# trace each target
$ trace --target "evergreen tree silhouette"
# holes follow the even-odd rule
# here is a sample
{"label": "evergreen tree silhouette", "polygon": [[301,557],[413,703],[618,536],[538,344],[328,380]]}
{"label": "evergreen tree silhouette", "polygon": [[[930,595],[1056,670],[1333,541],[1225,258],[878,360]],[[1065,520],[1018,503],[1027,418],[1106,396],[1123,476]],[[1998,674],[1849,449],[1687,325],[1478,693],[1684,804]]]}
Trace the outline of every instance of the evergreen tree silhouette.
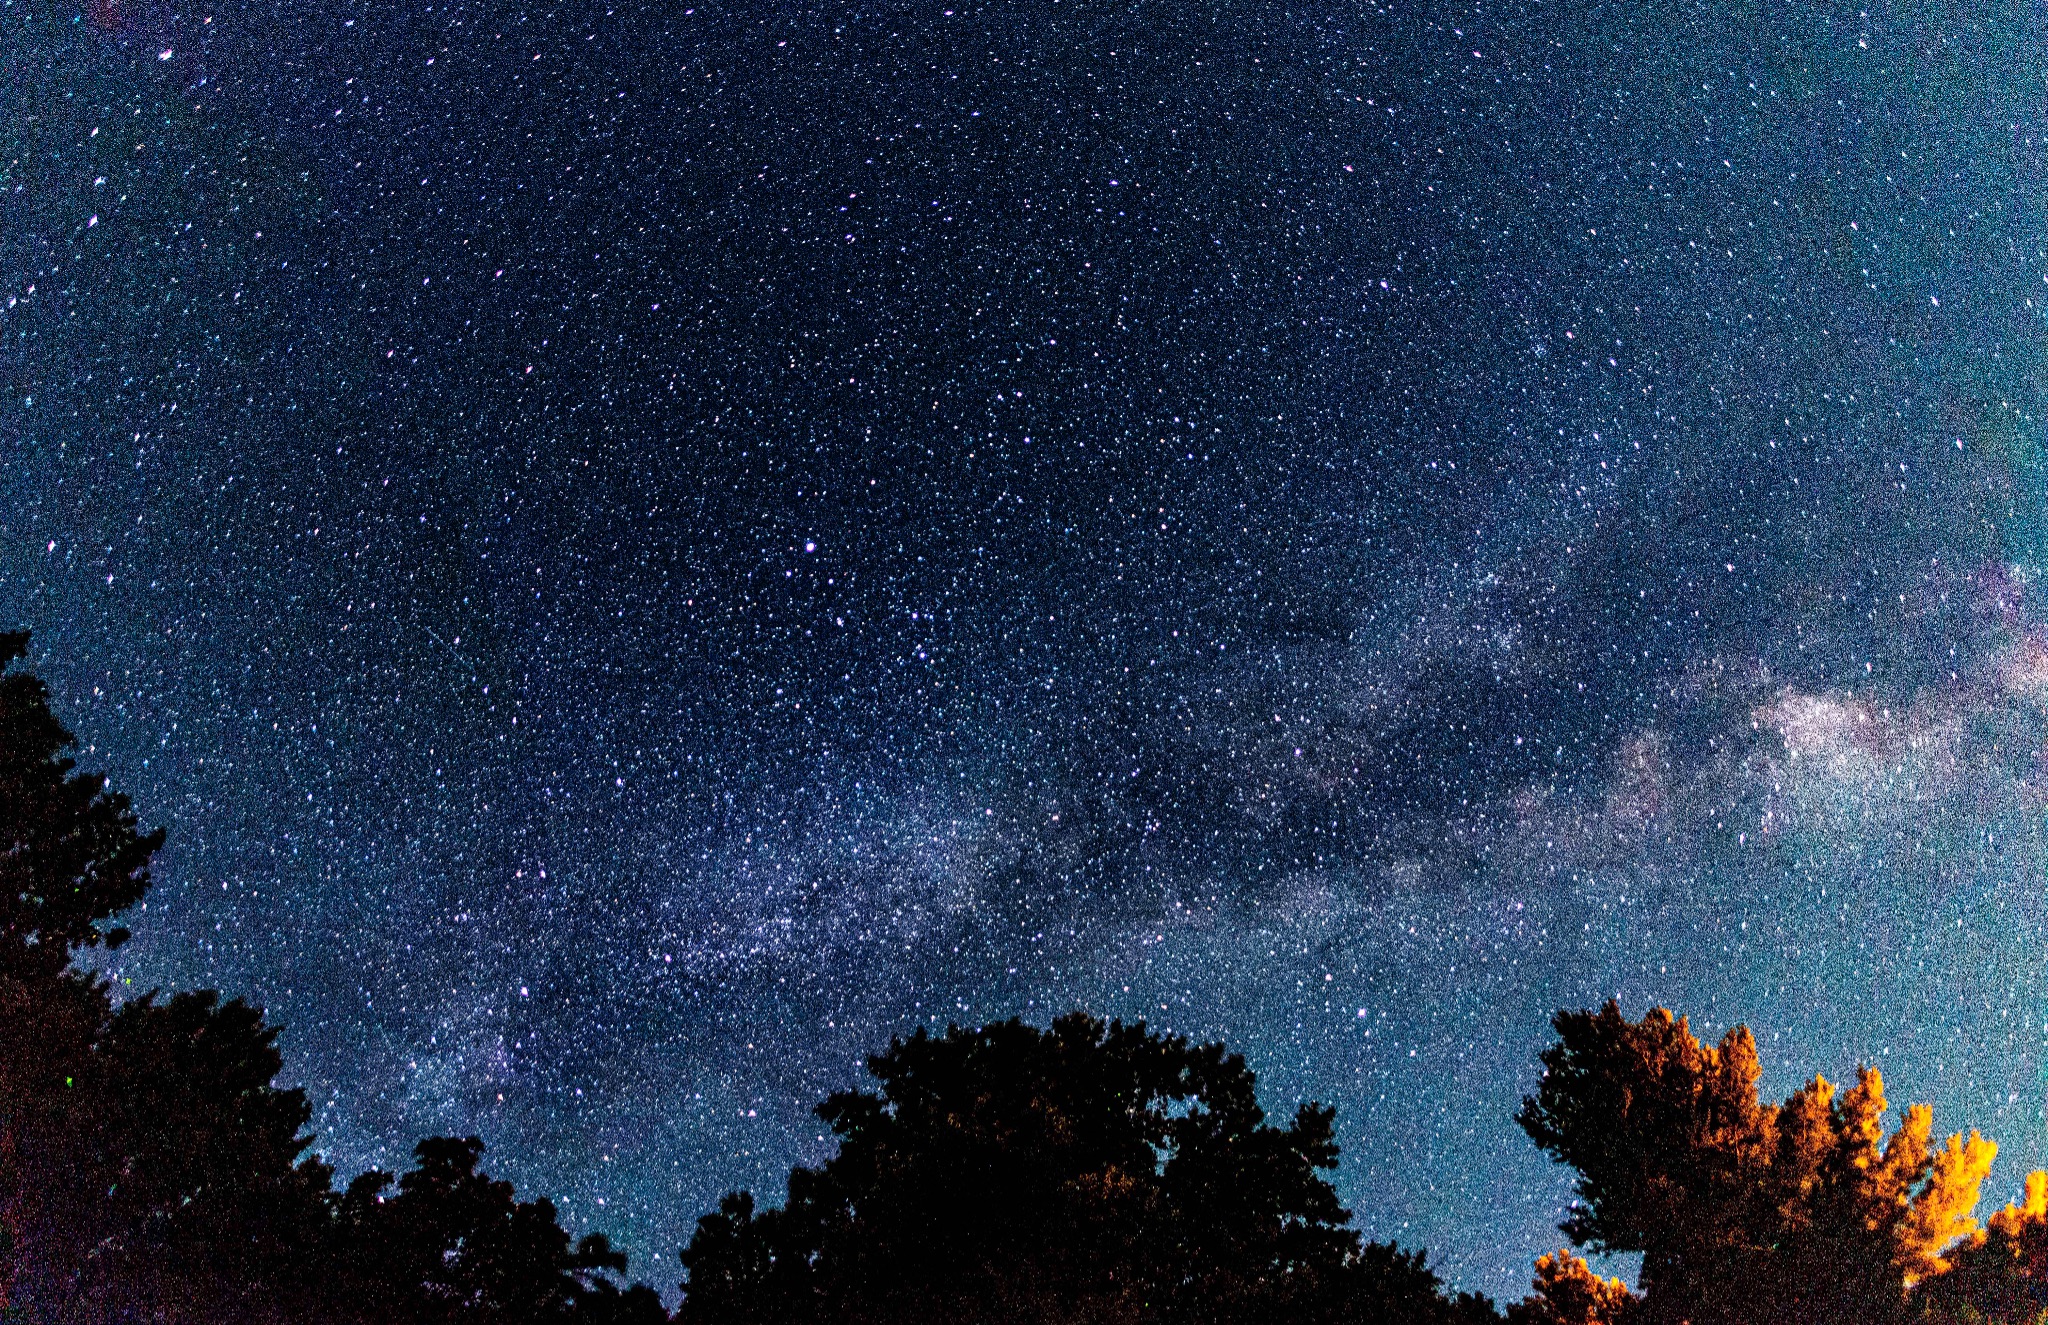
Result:
{"label": "evergreen tree silhouette", "polygon": [[99,924],[134,904],[148,888],[150,859],[163,842],[163,830],[141,833],[126,797],[108,790],[103,776],[75,772],[75,761],[63,753],[76,743],[49,708],[47,688],[35,676],[10,668],[27,654],[26,633],[0,633],[0,974],[30,982],[48,982],[63,973],[76,949],[101,945],[117,946],[129,936],[124,928]]}
{"label": "evergreen tree silhouette", "polygon": [[43,1147],[28,1170],[35,1180],[42,1226],[27,1267],[44,1272],[67,1266],[64,1281],[39,1283],[34,1299],[43,1311],[67,1320],[276,1321],[303,1319],[317,1304],[306,1274],[317,1257],[331,1173],[320,1161],[300,1158],[312,1140],[301,1131],[309,1116],[302,1092],[275,1090],[277,1030],[239,999],[222,1004],[212,990],[133,1000],[107,1018],[89,1051],[76,1061],[56,1127],[35,1132]]}
{"label": "evergreen tree silhouette", "polygon": [[1283,1319],[1304,1320],[1340,1325],[1497,1325],[1501,1317],[1490,1300],[1476,1293],[1450,1293],[1438,1275],[1428,1267],[1426,1252],[1403,1250],[1389,1243],[1366,1243],[1307,1301],[1287,1304],[1295,1310]]}

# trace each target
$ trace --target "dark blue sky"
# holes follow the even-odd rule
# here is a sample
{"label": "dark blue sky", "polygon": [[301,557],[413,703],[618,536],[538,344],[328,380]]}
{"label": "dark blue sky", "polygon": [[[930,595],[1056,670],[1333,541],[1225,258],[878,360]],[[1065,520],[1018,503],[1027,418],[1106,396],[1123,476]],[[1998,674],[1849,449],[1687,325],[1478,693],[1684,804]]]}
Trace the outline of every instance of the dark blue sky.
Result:
{"label": "dark blue sky", "polygon": [[2043,18],[2032,6],[948,4],[370,7],[0,3],[0,626],[26,626],[67,720],[171,843],[122,980],[247,991],[271,1010],[337,1163],[397,1165],[425,1132],[482,1133],[497,1168],[621,1238],[665,1290],[692,1221],[733,1185],[765,1189],[821,1142],[808,1108],[893,1032],[1082,1006],[1227,1041],[1247,1054],[1276,1113],[1309,1096],[1338,1105],[1343,1192],[1369,1234],[1427,1245],[1456,1282],[1517,1296],[1568,1188],[1511,1124],[1554,1009],[1618,997],[1757,1028],[1773,1091],[1868,1058],[1947,1127],[1979,1125],[2006,1145],[1993,1197],[2048,1152],[2044,747],[2048,673],[2039,374],[2048,313]]}

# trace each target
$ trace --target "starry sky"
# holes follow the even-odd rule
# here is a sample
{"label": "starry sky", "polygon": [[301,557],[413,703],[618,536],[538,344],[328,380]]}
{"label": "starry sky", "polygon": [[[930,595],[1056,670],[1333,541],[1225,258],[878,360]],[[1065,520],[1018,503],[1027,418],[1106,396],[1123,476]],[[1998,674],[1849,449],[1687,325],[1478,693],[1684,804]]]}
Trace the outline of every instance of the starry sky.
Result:
{"label": "starry sky", "polygon": [[2001,1140],[1994,1202],[2048,1156],[2048,518],[2040,375],[2048,330],[2048,17],[2036,4],[973,0],[354,3],[339,0],[0,0],[0,626],[34,630],[33,659],[87,751],[170,837],[135,942],[107,967],[125,988],[223,986],[268,1008],[338,1167],[403,1166],[420,1135],[481,1133],[493,1168],[618,1238],[665,1291],[695,1217],[738,1185],[778,1200],[787,1166],[828,1153],[809,1108],[893,1033],[1080,1007],[1228,1042],[1251,1060],[1274,1113],[1312,1097],[1339,1107],[1340,1189],[1367,1234],[1425,1246],[1456,1284],[1518,1297],[1570,1191],[1510,1121],[1559,1006],[1670,1004],[1708,1032],[1753,1025],[1772,1092],[1874,1060],[1903,1099]]}

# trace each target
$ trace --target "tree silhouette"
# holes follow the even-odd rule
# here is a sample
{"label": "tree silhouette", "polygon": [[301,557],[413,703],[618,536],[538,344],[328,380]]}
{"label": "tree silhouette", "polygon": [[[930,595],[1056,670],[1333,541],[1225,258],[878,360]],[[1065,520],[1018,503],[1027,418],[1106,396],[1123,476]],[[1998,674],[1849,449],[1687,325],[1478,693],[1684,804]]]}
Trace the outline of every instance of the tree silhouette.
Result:
{"label": "tree silhouette", "polygon": [[420,1144],[420,1166],[384,1201],[389,1176],[371,1173],[336,1195],[326,1165],[306,1157],[309,1112],[301,1091],[277,1089],[277,1031],[258,1010],[210,991],[145,996],[116,1008],[106,981],[69,964],[78,949],[121,942],[127,931],[104,923],[143,896],[161,833],[140,833],[127,801],[64,755],[74,742],[51,711],[41,682],[8,667],[26,655],[26,635],[0,635],[0,1318],[83,1324],[266,1325],[315,1321],[333,1325],[523,1325],[527,1322],[644,1325],[667,1319],[651,1289],[622,1290],[609,1276],[626,1264],[599,1234],[571,1247],[549,1202],[516,1203],[510,1187],[476,1171],[481,1142],[437,1139]]}
{"label": "tree silhouette", "polygon": [[1611,1002],[1598,1012],[1563,1012],[1553,1020],[1559,1041],[1542,1055],[1546,1074],[1517,1119],[1539,1147],[1578,1170],[1580,1204],[1562,1228],[1578,1246],[1642,1253],[1640,1320],[1652,1323],[1855,1322],[1878,1325],[1910,1314],[1909,1289],[1949,1268],[1943,1254],[1975,1229],[1969,1215],[1996,1148],[1974,1132],[1932,1149],[1930,1110],[1914,1105],[1888,1139],[1881,1124],[1887,1107],[1879,1074],[1867,1067],[1844,1093],[1819,1076],[1778,1107],[1759,1103],[1755,1044],[1746,1027],[1733,1028],[1714,1048],[1699,1043],[1684,1021],[1659,1008],[1632,1023]]}
{"label": "tree silhouette", "polygon": [[[654,1325],[669,1319],[651,1289],[620,1283],[626,1261],[600,1233],[573,1242],[548,1200],[525,1201],[481,1169],[481,1139],[428,1138],[403,1177],[371,1171],[338,1192],[312,1144],[303,1092],[278,1088],[278,1030],[244,1002],[204,990],[116,1003],[107,982],[72,963],[78,951],[126,937],[114,920],[144,893],[160,833],[142,833],[125,799],[76,769],[43,685],[10,667],[25,655],[26,636],[0,634],[0,1319],[70,1325]],[[1305,1103],[1284,1127],[1266,1120],[1249,1067],[1222,1047],[1071,1013],[1042,1030],[1014,1021],[895,1040],[867,1064],[880,1090],[835,1093],[817,1108],[840,1142],[831,1160],[791,1171],[787,1203],[767,1210],[739,1191],[702,1219],[688,1248],[683,1325],[1485,1325],[1501,1318],[1485,1298],[1450,1293],[1419,1251],[1361,1242],[1325,1175],[1337,1162],[1332,1109]],[[2048,1325],[2048,1172],[1980,1229],[1970,1217],[1996,1148],[1974,1132],[1934,1144],[1930,1110],[1912,1105],[1888,1134],[1882,1077],[1865,1067],[1846,1090],[1817,1075],[1778,1105],[1760,1101],[1755,1040],[1739,1026],[1708,1047],[1662,1008],[1630,1022],[1612,1001],[1597,1012],[1562,1012],[1519,1123],[1538,1146],[1576,1170],[1578,1201],[1562,1227],[1575,1246],[1643,1256],[1637,1293],[1565,1250],[1537,1259],[1531,1295],[1507,1309],[1513,1325]]]}
{"label": "tree silhouette", "polygon": [[653,1291],[641,1285],[623,1292],[605,1273],[623,1273],[627,1262],[600,1233],[587,1236],[572,1247],[550,1201],[517,1202],[511,1183],[492,1179],[477,1167],[485,1147],[480,1138],[423,1140],[416,1149],[418,1167],[397,1180],[397,1195],[386,1197],[392,1175],[372,1170],[353,1181],[339,1201],[340,1274],[357,1319],[459,1325],[541,1325],[545,1322],[659,1322],[668,1319]]}
{"label": "tree silhouette", "polygon": [[[66,752],[75,742],[49,708],[47,690],[37,678],[10,667],[26,655],[27,635],[0,633],[0,1308],[47,1314],[112,1293],[123,1280],[111,1269],[140,1238],[146,1218],[120,1183],[119,1150],[109,1137],[118,1102],[105,1088],[111,1062],[102,1047],[117,1031],[104,983],[69,967],[77,949],[123,941],[126,930],[99,925],[141,897],[161,833],[142,834],[125,798],[107,790],[103,777],[77,773]],[[144,1018],[129,1018],[119,1029],[132,1033]]]}
{"label": "tree silhouette", "polygon": [[1473,1293],[1450,1294],[1438,1275],[1428,1268],[1424,1251],[1403,1251],[1392,1244],[1367,1243],[1307,1302],[1296,1299],[1283,1319],[1364,1325],[1498,1325],[1500,1317],[1489,1298]]}
{"label": "tree silhouette", "polygon": [[1267,1124],[1249,1068],[1222,1048],[1072,1013],[1042,1031],[1015,1020],[934,1037],[921,1030],[868,1061],[882,1093],[835,1093],[817,1109],[841,1141],[837,1155],[817,1169],[793,1169],[787,1206],[762,1212],[741,1192],[703,1219],[683,1259],[690,1275],[681,1319],[701,1323],[974,1321],[1057,1322],[1234,1321],[1266,1318],[1277,1309],[1303,1320],[1352,1318],[1362,1292],[1404,1293],[1433,1308],[1444,1304],[1438,1282],[1420,1264],[1365,1256],[1323,1171],[1336,1164],[1330,1109],[1304,1104],[1286,1128]]}
{"label": "tree silhouette", "polygon": [[75,761],[63,754],[76,743],[49,708],[47,688],[35,676],[9,668],[27,654],[26,633],[0,633],[0,974],[48,981],[64,970],[76,948],[124,942],[128,931],[117,926],[101,930],[98,923],[133,905],[147,890],[149,861],[164,839],[162,831],[140,833],[126,797],[107,790],[103,776],[75,773]]}
{"label": "tree silhouette", "polygon": [[17,1284],[23,1303],[62,1319],[146,1319],[232,1322],[294,1319],[310,1305],[303,1276],[315,1250],[330,1173],[319,1161],[298,1159],[311,1140],[300,1133],[308,1115],[301,1093],[271,1088],[278,1065],[274,1029],[238,1000],[221,1005],[212,991],[133,1001],[107,1017],[40,1124],[23,1128],[22,1170],[35,1196],[24,1203]]}

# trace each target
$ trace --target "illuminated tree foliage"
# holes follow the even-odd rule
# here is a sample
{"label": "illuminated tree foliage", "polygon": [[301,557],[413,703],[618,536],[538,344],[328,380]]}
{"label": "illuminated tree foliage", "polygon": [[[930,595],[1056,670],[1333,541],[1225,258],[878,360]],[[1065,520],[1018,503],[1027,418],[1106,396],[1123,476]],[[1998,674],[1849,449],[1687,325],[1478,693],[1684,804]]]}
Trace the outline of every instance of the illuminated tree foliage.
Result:
{"label": "illuminated tree foliage", "polygon": [[1987,1228],[1947,1254],[1952,1268],[1928,1280],[1922,1292],[1931,1321],[1964,1325],[2038,1325],[2048,1318],[2048,1173],[2036,1171],[2028,1176],[2022,1201],[1990,1216]]}
{"label": "illuminated tree foliage", "polygon": [[1647,1324],[1744,1325],[1754,1322],[1882,1322],[1905,1319],[1919,1307],[1909,1290],[1950,1268],[1944,1252],[1976,1231],[1970,1216],[1996,1148],[1974,1132],[1931,1146],[1931,1111],[1914,1105],[1887,1138],[1882,1127],[1886,1106],[1880,1075],[1866,1067],[1846,1092],[1818,1076],[1779,1106],[1759,1102],[1756,1046],[1747,1028],[1737,1027],[1710,1048],[1692,1036],[1686,1022],[1661,1009],[1629,1022],[1611,1002],[1597,1013],[1563,1012],[1554,1021],[1559,1041],[1543,1054],[1544,1077],[1518,1118],[1535,1143],[1578,1171],[1580,1203],[1562,1228],[1575,1243],[1605,1252],[1641,1252],[1643,1298],[1630,1317]]}
{"label": "illuminated tree foliage", "polygon": [[1566,1250],[1537,1258],[1531,1296],[1509,1307],[1507,1314],[1508,1325],[1611,1325],[1625,1319],[1629,1308],[1639,1301],[1620,1279],[1599,1277],[1584,1260]]}

